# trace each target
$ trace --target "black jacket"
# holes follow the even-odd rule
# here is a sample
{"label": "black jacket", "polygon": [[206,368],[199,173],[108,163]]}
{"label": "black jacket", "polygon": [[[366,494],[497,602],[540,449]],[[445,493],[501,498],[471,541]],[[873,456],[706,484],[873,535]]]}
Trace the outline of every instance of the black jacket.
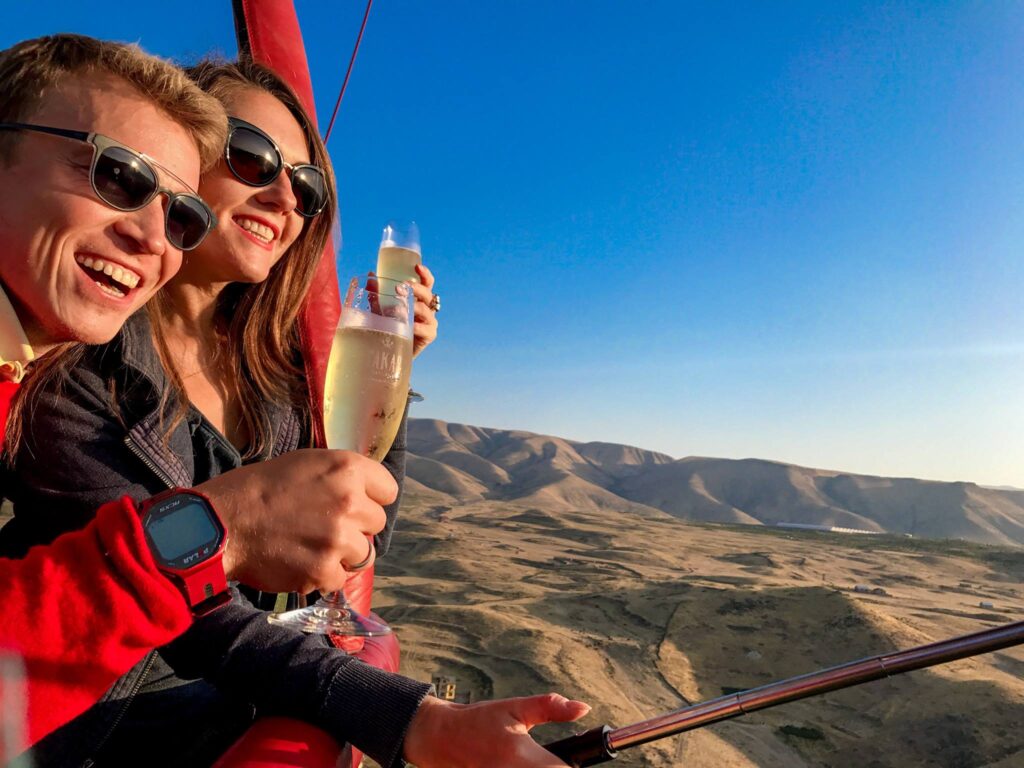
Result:
{"label": "black jacket", "polygon": [[[264,614],[236,590],[232,604],[199,621],[176,641],[149,655],[111,688],[97,705],[38,744],[33,751],[37,765],[119,765],[129,754],[151,765],[201,764],[214,756],[246,727],[254,714],[289,716],[319,725],[340,740],[351,742],[384,766],[400,765],[403,734],[429,686],[363,664],[330,646],[325,639],[269,625]],[[14,505],[15,518],[0,531],[0,556],[23,556],[29,547],[85,525],[101,504],[125,495],[141,500],[173,485],[189,487],[242,464],[239,453],[194,407],[165,443],[160,430],[159,397],[167,382],[151,340],[149,323],[144,311],[133,316],[113,343],[87,350],[86,357],[61,384],[44,393],[26,423],[25,434],[12,471],[5,473],[3,489]],[[271,409],[272,456],[297,448],[305,432],[301,415],[285,407]],[[385,463],[401,480],[405,464],[404,427]],[[378,542],[380,552],[387,548],[398,503],[388,510],[388,527]],[[84,610],[86,606],[64,606],[70,610]]]}

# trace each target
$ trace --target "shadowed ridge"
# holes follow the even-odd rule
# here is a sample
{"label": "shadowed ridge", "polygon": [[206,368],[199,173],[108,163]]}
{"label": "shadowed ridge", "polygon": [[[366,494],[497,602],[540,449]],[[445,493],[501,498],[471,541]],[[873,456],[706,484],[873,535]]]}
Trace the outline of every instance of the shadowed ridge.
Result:
{"label": "shadowed ridge", "polygon": [[[379,608],[403,637],[405,672],[423,680],[440,673],[456,677],[460,696],[515,696],[551,689],[595,703],[587,724],[625,725],[705,699],[879,653],[965,633],[1019,616],[1024,609],[1019,587],[1024,569],[1024,553],[895,537],[795,536],[761,526],[686,526],[666,516],[637,516],[615,511],[485,500],[452,506],[408,504],[391,554],[380,562]],[[1024,749],[1019,723],[1024,713],[1024,649],[1018,648],[798,702],[629,751],[614,764],[650,768],[784,768],[946,766],[1019,766]],[[570,734],[576,727],[560,724],[538,728],[537,738],[544,743]],[[855,592],[854,584],[885,589],[885,595]],[[995,604],[981,611],[981,600]]]}
{"label": "shadowed ridge", "polygon": [[407,457],[408,482],[414,482],[418,485],[460,500],[478,499],[483,498],[488,491],[488,486],[468,474],[437,460],[413,455]]}
{"label": "shadowed ridge", "polygon": [[[521,431],[492,429],[428,420],[409,421],[410,477],[427,487],[461,498],[482,498],[542,505],[550,509],[617,509],[624,512],[658,510],[689,521],[774,525],[784,522],[907,534],[931,538],[960,538],[983,543],[1024,546],[1024,491],[983,488],[972,483],[923,481],[909,478],[887,478],[796,466],[770,460],[691,457],[675,460],[665,454],[604,442],[583,443]],[[431,462],[412,461],[415,456]]]}

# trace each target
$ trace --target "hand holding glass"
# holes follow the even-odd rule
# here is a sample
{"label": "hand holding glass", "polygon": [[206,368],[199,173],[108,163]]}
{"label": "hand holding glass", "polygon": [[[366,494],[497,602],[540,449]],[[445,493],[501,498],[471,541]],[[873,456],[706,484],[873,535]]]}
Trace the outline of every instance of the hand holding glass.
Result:
{"label": "hand holding glass", "polygon": [[[370,277],[362,288],[359,278],[352,278],[345,297],[328,364],[325,392],[324,413],[327,441],[330,448],[352,450],[380,462],[388,452],[400,427],[408,394],[411,369],[415,298],[409,285],[391,280]],[[327,593],[313,606],[280,614],[271,614],[270,621],[295,627],[309,633],[334,634],[349,636],[372,636],[391,632],[388,626],[354,612],[340,591]]]}

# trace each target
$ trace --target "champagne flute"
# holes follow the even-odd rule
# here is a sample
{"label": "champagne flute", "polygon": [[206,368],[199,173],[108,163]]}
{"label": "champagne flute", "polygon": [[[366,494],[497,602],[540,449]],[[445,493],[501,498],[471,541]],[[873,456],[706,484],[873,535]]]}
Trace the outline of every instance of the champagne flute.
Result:
{"label": "champagne flute", "polygon": [[[389,220],[383,229],[378,255],[376,275],[383,279],[397,281],[422,282],[415,266],[422,264],[422,255],[419,230],[415,220]],[[409,397],[411,402],[421,402],[425,399],[422,394],[410,390]]]}
{"label": "champagne flute", "polygon": [[422,263],[419,228],[414,221],[391,220],[387,223],[383,230],[379,248],[376,274],[381,277],[397,281],[421,282],[415,267]]}
{"label": "champagne flute", "polygon": [[[370,276],[362,288],[358,277],[350,281],[328,363],[324,407],[326,435],[329,448],[352,450],[377,461],[383,460],[395,439],[403,417],[411,372],[415,299],[409,284]],[[325,593],[313,606],[269,616],[271,623],[290,626],[308,633],[366,637],[390,633],[390,627],[354,611],[341,591]]]}

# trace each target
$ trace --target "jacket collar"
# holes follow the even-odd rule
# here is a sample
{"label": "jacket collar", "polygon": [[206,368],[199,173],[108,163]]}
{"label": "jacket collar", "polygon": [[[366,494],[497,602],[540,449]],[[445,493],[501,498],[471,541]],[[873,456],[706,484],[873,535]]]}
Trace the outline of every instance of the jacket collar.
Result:
{"label": "jacket collar", "polygon": [[121,329],[118,339],[121,364],[136,371],[146,378],[159,392],[169,385],[169,379],[164,369],[152,337],[152,326],[146,309],[142,308],[130,317]]}
{"label": "jacket collar", "polygon": [[[147,398],[159,398],[159,394],[172,384],[164,369],[152,336],[152,326],[147,311],[143,308],[130,317],[122,328],[116,341],[108,352],[103,354],[103,367],[108,370],[128,371],[142,377],[152,389],[146,389]],[[264,402],[273,436],[272,456],[298,448],[302,433],[302,421],[298,414],[291,406],[272,402]],[[159,434],[159,410],[154,399],[146,399],[150,404],[132,428],[132,437],[141,442],[144,436],[148,442],[152,434]],[[193,407],[192,412],[197,420],[202,417]]]}

